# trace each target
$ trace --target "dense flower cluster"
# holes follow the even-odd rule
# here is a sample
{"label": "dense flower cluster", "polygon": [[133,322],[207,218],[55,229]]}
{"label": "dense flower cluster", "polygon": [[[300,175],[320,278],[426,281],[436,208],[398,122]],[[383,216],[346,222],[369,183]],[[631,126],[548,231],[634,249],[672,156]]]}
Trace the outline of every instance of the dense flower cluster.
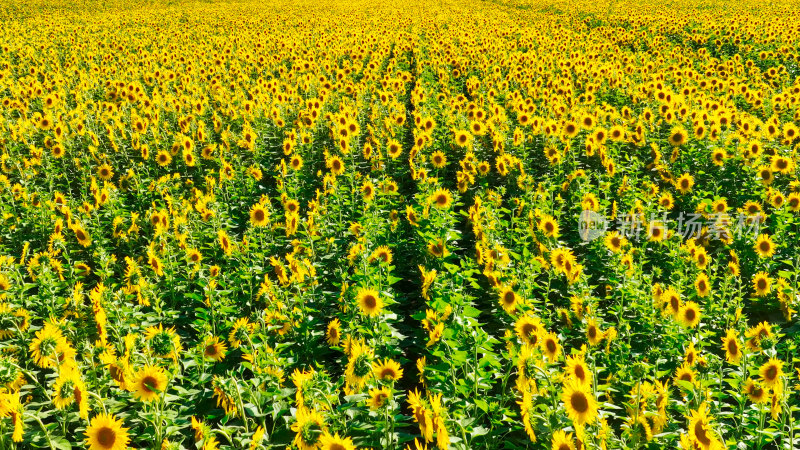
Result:
{"label": "dense flower cluster", "polygon": [[[0,448],[288,448],[307,450],[397,449],[554,448],[792,448],[800,445],[800,354],[796,313],[800,302],[799,57],[795,4],[725,0],[627,3],[579,0],[435,1],[250,0],[161,2],[11,0],[0,7],[0,429]],[[596,236],[585,233],[582,217],[595,217],[606,225]],[[683,233],[688,215],[701,219],[693,235]]]}

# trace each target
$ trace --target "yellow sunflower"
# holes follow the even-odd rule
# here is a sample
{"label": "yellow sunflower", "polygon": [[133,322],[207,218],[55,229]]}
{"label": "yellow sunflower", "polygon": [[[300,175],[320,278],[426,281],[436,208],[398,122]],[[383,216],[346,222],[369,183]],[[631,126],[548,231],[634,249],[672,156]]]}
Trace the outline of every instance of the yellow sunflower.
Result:
{"label": "yellow sunflower", "polygon": [[573,381],[568,383],[565,387],[561,397],[566,409],[568,417],[577,425],[591,424],[596,420],[598,412],[597,407],[597,402],[588,386]]}
{"label": "yellow sunflower", "polygon": [[227,347],[224,342],[220,341],[220,337],[213,336],[205,341],[203,349],[203,353],[204,357],[211,359],[214,361],[220,361],[224,359],[226,355]]}
{"label": "yellow sunflower", "polygon": [[384,305],[383,301],[377,290],[372,289],[362,288],[358,292],[356,298],[357,303],[362,313],[370,317],[379,315]]}
{"label": "yellow sunflower", "polygon": [[296,421],[290,428],[296,433],[294,444],[301,450],[316,450],[320,446],[322,436],[327,430],[322,416],[318,411],[302,408],[297,410]]}
{"label": "yellow sunflower", "polygon": [[338,345],[341,339],[341,323],[337,317],[329,323],[327,327],[326,336],[326,340],[329,345]]}
{"label": "yellow sunflower", "polygon": [[157,366],[147,365],[138,371],[133,377],[130,388],[133,392],[134,397],[145,402],[152,401],[158,399],[160,395],[166,388],[168,379],[166,374],[163,369]]}
{"label": "yellow sunflower", "polygon": [[783,361],[773,357],[759,368],[759,374],[763,384],[769,387],[772,387],[780,383],[780,379],[783,374],[782,367],[783,369]]}
{"label": "yellow sunflower", "polygon": [[128,448],[129,439],[128,428],[123,428],[123,422],[108,414],[99,414],[92,419],[85,433],[90,450],[123,450]]}
{"label": "yellow sunflower", "polygon": [[381,362],[377,360],[373,365],[373,371],[376,379],[382,380],[395,381],[402,378],[403,370],[400,365],[400,364],[393,360],[387,358]]}
{"label": "yellow sunflower", "polygon": [[734,330],[730,329],[726,330],[726,336],[722,340],[723,348],[725,351],[727,361],[733,364],[737,364],[741,358],[742,354],[742,350]]}
{"label": "yellow sunflower", "polygon": [[367,402],[368,406],[373,410],[382,408],[391,397],[391,391],[385,387],[380,387],[382,388],[370,389],[369,394],[369,398]]}
{"label": "yellow sunflower", "polygon": [[262,227],[266,226],[269,222],[269,214],[267,210],[263,205],[259,203],[252,206],[250,213],[250,223],[257,227]]}
{"label": "yellow sunflower", "polygon": [[340,437],[337,433],[333,435],[325,432],[320,439],[320,450],[356,450],[356,447],[353,442],[351,438],[347,437]]}
{"label": "yellow sunflower", "polygon": [[769,236],[765,234],[761,234],[757,239],[754,248],[759,256],[762,258],[769,258],[774,254],[775,250],[775,246],[772,240]]}

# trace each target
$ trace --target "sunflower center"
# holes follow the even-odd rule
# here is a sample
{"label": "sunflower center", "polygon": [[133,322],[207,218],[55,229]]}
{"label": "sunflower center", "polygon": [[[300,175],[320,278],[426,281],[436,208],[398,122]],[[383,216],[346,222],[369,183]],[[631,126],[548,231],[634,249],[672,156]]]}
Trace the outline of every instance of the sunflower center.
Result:
{"label": "sunflower center", "polygon": [[142,381],[141,384],[144,390],[150,393],[156,392],[155,391],[157,384],[158,386],[158,381],[155,377],[151,376],[145,376]]}
{"label": "sunflower center", "polygon": [[555,341],[551,339],[551,340],[546,341],[546,347],[549,353],[555,353],[557,349],[557,347]]}
{"label": "sunflower center", "polygon": [[737,343],[733,340],[730,340],[728,344],[728,351],[734,356],[738,354],[738,347]]}
{"label": "sunflower center", "polygon": [[369,309],[374,309],[377,305],[377,300],[374,296],[370,295],[368,295],[364,297],[363,302],[364,306]]}
{"label": "sunflower center", "polygon": [[777,369],[774,365],[770,365],[765,372],[766,378],[768,380],[773,380],[778,377],[777,376]]}
{"label": "sunflower center", "polygon": [[103,427],[98,431],[97,436],[97,440],[100,445],[105,448],[113,448],[116,440],[116,432],[112,429],[107,427]]}
{"label": "sunflower center", "polygon": [[588,410],[589,406],[588,400],[586,396],[583,392],[574,392],[570,398],[571,406],[579,413],[584,413]]}
{"label": "sunflower center", "polygon": [[707,446],[711,444],[711,441],[707,434],[707,433],[701,421],[698,421],[695,425],[694,429],[696,438],[703,446]]}

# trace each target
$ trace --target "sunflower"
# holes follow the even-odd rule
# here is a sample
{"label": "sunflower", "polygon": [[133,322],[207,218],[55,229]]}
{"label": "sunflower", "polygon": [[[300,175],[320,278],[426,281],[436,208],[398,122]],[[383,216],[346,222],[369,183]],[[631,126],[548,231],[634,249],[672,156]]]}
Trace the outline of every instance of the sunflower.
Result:
{"label": "sunflower", "polygon": [[58,409],[64,409],[76,401],[76,392],[85,392],[85,387],[78,373],[74,371],[62,371],[53,386],[54,393],[53,400],[54,406]]}
{"label": "sunflower", "polygon": [[128,448],[129,439],[128,428],[123,428],[123,422],[108,414],[99,414],[92,419],[85,433],[90,450],[123,450]]}
{"label": "sunflower", "polygon": [[589,387],[583,384],[573,381],[566,385],[560,399],[564,402],[568,417],[578,426],[593,423],[597,417],[597,403]]}
{"label": "sunflower", "polygon": [[681,309],[682,303],[680,295],[674,288],[670,287],[664,291],[660,297],[660,300],[664,303],[665,309],[664,308],[665,313],[673,316],[677,316]]}
{"label": "sunflower", "polygon": [[772,240],[769,236],[765,234],[761,234],[757,239],[754,248],[759,256],[762,258],[769,258],[774,254],[775,250],[775,246]]}
{"label": "sunflower", "polygon": [[402,153],[403,149],[401,143],[396,140],[390,140],[387,145],[387,155],[393,159],[396,159],[400,157]]}
{"label": "sunflower", "polygon": [[197,249],[193,248],[190,248],[186,250],[186,256],[188,261],[193,264],[199,264],[202,260],[202,254]]}
{"label": "sunflower", "polygon": [[439,189],[433,193],[430,198],[430,202],[437,208],[442,209],[448,208],[452,202],[452,195],[449,190],[445,189]]}
{"label": "sunflower", "polygon": [[210,359],[214,361],[220,361],[224,359],[226,355],[227,347],[224,342],[220,341],[219,337],[214,336],[207,339],[204,344],[203,352],[203,356]]}
{"label": "sunflower", "polygon": [[319,440],[320,444],[319,450],[357,450],[351,438],[347,437],[340,437],[337,433],[333,435],[325,432]]}
{"label": "sunflower", "polygon": [[710,425],[710,420],[706,411],[706,405],[704,402],[697,411],[692,411],[689,420],[689,437],[691,442],[695,443],[696,446],[703,450],[720,449],[724,448],[723,444],[719,440]]}
{"label": "sunflower", "polygon": [[755,290],[755,295],[759,297],[764,297],[770,293],[772,284],[772,280],[767,273],[762,271],[755,274],[753,278],[753,286]]}
{"label": "sunflower", "polygon": [[161,392],[165,391],[168,379],[163,369],[157,366],[148,365],[140,369],[134,376],[130,388],[137,399],[146,402],[152,401],[158,399]]}
{"label": "sunflower", "polygon": [[296,421],[290,428],[296,433],[294,440],[294,444],[301,450],[315,450],[321,445],[321,437],[326,431],[326,427],[322,416],[318,411],[302,408],[297,410]]}
{"label": "sunflower", "polygon": [[226,415],[235,416],[240,415],[234,397],[234,392],[236,392],[236,386],[231,386],[237,382],[233,380],[221,378],[215,375],[212,380],[212,385],[217,406],[223,409]]}
{"label": "sunflower", "polygon": [[534,347],[539,341],[540,336],[545,332],[540,319],[536,317],[524,316],[518,319],[515,324],[515,330],[518,337],[523,343]]}
{"label": "sunflower", "polygon": [[102,165],[97,169],[97,174],[99,178],[105,181],[109,180],[113,177],[114,173],[112,167],[106,163]]}
{"label": "sunflower", "polygon": [[176,358],[181,349],[180,338],[175,331],[174,327],[165,329],[161,323],[158,327],[152,326],[147,328],[145,332],[145,339],[149,342],[152,353],[160,357],[171,357]]}
{"label": "sunflower", "polygon": [[628,242],[626,238],[621,235],[618,231],[613,231],[606,234],[604,242],[607,249],[614,253],[619,253],[623,246],[627,245]]}
{"label": "sunflower", "polygon": [[559,357],[561,352],[561,348],[558,337],[555,333],[549,332],[542,337],[540,344],[542,350],[547,358],[552,362],[556,361]]}
{"label": "sunflower", "polygon": [[559,226],[557,221],[553,217],[545,215],[539,222],[539,228],[545,236],[558,238],[560,234]]}
{"label": "sunflower", "polygon": [[586,331],[588,340],[591,346],[594,346],[601,342],[604,337],[604,333],[599,327],[595,318],[589,318],[587,321]]}
{"label": "sunflower", "polygon": [[326,340],[329,345],[338,345],[341,339],[341,323],[337,317],[328,324],[326,334]]}
{"label": "sunflower", "polygon": [[393,259],[391,250],[386,246],[380,246],[373,251],[369,258],[369,262],[372,263],[378,261],[382,264],[386,265],[390,265]]}
{"label": "sunflower", "polygon": [[418,425],[420,429],[420,433],[426,442],[433,442],[433,419],[431,411],[427,407],[420,393],[416,389],[408,394],[408,401],[414,420]]}
{"label": "sunflower", "polygon": [[782,369],[784,362],[774,357],[760,367],[759,372],[760,377],[763,384],[769,387],[772,387],[776,385],[780,382],[780,378],[783,374]]}
{"label": "sunflower", "polygon": [[234,323],[228,336],[228,341],[233,348],[239,348],[243,342],[247,341],[250,334],[255,328],[255,324],[249,322],[248,318],[244,317],[239,319]]}
{"label": "sunflower", "polygon": [[169,152],[162,150],[157,153],[156,158],[156,162],[157,162],[159,166],[164,167],[170,164],[172,160],[172,157]]}
{"label": "sunflower", "polygon": [[551,450],[575,450],[575,446],[573,440],[573,436],[571,432],[569,434],[562,430],[559,430],[554,433],[551,440]]}
{"label": "sunflower", "polygon": [[383,362],[377,361],[373,364],[373,371],[376,379],[381,380],[395,381],[401,379],[403,374],[403,369],[401,369],[400,364],[393,360],[387,358]]}
{"label": "sunflower", "polygon": [[29,348],[33,360],[36,365],[42,368],[47,368],[56,366],[59,362],[67,359],[74,358],[76,353],[64,337],[59,328],[50,322],[47,322],[43,328],[35,333],[35,337],[30,343]]}
{"label": "sunflower", "polygon": [[744,392],[753,403],[765,403],[768,399],[768,392],[759,382],[749,378],[745,385]]}
{"label": "sunflower", "polygon": [[563,125],[561,132],[563,138],[568,139],[574,138],[578,134],[579,130],[578,125],[574,122],[570,121],[566,121]]}
{"label": "sunflower", "polygon": [[261,204],[259,203],[252,206],[250,212],[250,223],[257,227],[262,227],[266,226],[269,222],[269,214],[266,208]]}
{"label": "sunflower", "polygon": [[362,184],[361,191],[362,197],[365,202],[371,202],[374,198],[375,193],[375,189],[374,185],[371,181],[367,180]]}
{"label": "sunflower", "polygon": [[500,289],[499,298],[499,303],[507,313],[511,314],[515,311],[520,299],[519,295],[514,292],[510,287],[505,286]]}
{"label": "sunflower", "polygon": [[676,127],[671,130],[668,140],[671,145],[675,147],[679,147],[687,142],[688,134],[686,130],[682,127]]}
{"label": "sunflower", "polygon": [[303,164],[303,158],[299,155],[294,153],[290,159],[289,165],[294,171],[298,171],[302,168]]}
{"label": "sunflower", "polygon": [[378,292],[374,289],[360,288],[357,294],[356,299],[358,305],[362,313],[370,317],[379,315],[384,305],[384,304]]}
{"label": "sunflower", "polygon": [[581,207],[585,210],[589,210],[597,212],[600,207],[599,201],[596,195],[592,193],[585,193],[582,198],[581,203]]}
{"label": "sunflower", "polygon": [[702,298],[707,297],[710,293],[710,282],[708,277],[706,274],[701,272],[696,277],[694,285],[697,295]]}
{"label": "sunflower", "polygon": [[436,151],[431,154],[430,159],[432,165],[436,168],[444,168],[447,163],[447,159],[445,155],[442,151]]}
{"label": "sunflower", "polygon": [[592,382],[592,375],[582,355],[569,355],[566,360],[565,375],[570,379],[587,387],[591,386]]}
{"label": "sunflower", "polygon": [[715,149],[712,153],[712,160],[713,164],[717,166],[721,166],[724,165],[725,160],[727,157],[727,153],[725,150],[721,149]]}
{"label": "sunflower", "polygon": [[792,160],[784,156],[778,155],[773,155],[771,159],[771,163],[770,167],[773,172],[778,172],[783,174],[787,174],[792,172],[794,168],[793,167]]}
{"label": "sunflower", "polygon": [[664,225],[660,222],[653,221],[649,224],[648,229],[648,237],[651,242],[659,242],[663,241],[666,236],[666,229]]}
{"label": "sunflower", "polygon": [[690,174],[686,173],[678,178],[675,183],[676,189],[683,194],[685,194],[691,191],[694,184],[694,178]]}
{"label": "sunflower", "polygon": [[795,140],[800,134],[797,127],[791,122],[787,122],[783,127],[783,135],[786,140],[791,141]]}
{"label": "sunflower", "polygon": [[700,322],[701,314],[699,306],[696,302],[690,301],[684,304],[681,308],[678,314],[677,319],[682,325],[688,328],[693,328],[697,326]]}
{"label": "sunflower", "polygon": [[735,331],[729,328],[726,332],[726,336],[722,339],[723,349],[725,350],[726,360],[732,364],[738,364],[739,361],[742,355],[742,351],[736,335]]}
{"label": "sunflower", "polygon": [[73,231],[79,244],[84,247],[88,247],[92,243],[91,237],[80,224],[75,223],[72,228]]}
{"label": "sunflower", "polygon": [[258,426],[253,435],[250,446],[250,450],[256,450],[262,442],[264,438],[266,430],[262,426]]}
{"label": "sunflower", "polygon": [[695,373],[691,367],[688,363],[685,363],[676,370],[675,378],[676,382],[685,382],[689,383],[693,385],[696,378]]}
{"label": "sunflower", "polygon": [[698,352],[693,342],[689,344],[689,345],[685,352],[684,361],[688,366],[694,366],[697,361],[698,357]]}
{"label": "sunflower", "polygon": [[379,409],[386,405],[387,401],[391,398],[391,393],[388,388],[384,387],[379,388],[371,389],[369,391],[369,398],[367,404],[372,410]]}
{"label": "sunflower", "polygon": [[461,147],[466,147],[469,143],[471,139],[471,135],[468,131],[462,130],[456,130],[454,133],[454,139],[456,144]]}

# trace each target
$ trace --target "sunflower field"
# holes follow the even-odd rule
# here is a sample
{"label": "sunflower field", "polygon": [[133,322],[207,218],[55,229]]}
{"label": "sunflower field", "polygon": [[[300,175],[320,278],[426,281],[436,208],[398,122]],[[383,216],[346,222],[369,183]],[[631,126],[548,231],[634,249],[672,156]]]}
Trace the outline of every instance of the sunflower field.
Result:
{"label": "sunflower field", "polygon": [[657,0],[129,0],[1,0],[0,13],[0,449],[439,449],[800,449],[800,31],[798,1]]}

